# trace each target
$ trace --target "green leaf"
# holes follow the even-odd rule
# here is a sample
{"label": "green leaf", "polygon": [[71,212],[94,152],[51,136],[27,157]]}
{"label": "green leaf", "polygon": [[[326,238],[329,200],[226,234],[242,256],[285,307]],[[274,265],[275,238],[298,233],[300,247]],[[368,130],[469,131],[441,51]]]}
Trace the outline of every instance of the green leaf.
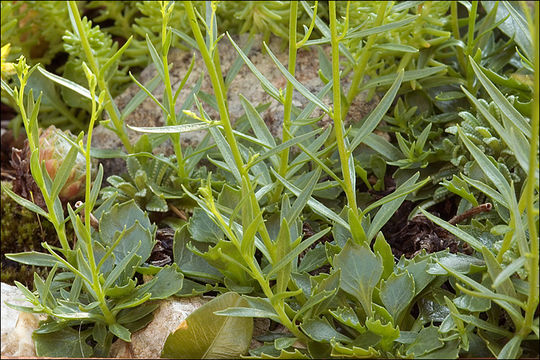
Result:
{"label": "green leaf", "polygon": [[521,346],[521,344],[523,340],[520,335],[515,335],[511,340],[506,343],[500,352],[497,357],[499,359],[517,359],[522,351]]}
{"label": "green leaf", "polygon": [[421,212],[430,220],[434,223],[453,234],[463,241],[470,245],[473,249],[477,251],[481,251],[481,250],[484,245],[478,240],[464,231],[435,216],[420,208]]}
{"label": "green leaf", "polygon": [[[512,4],[512,2],[505,1],[498,3],[495,21],[499,21],[506,18],[508,19],[497,27],[517,44],[527,56],[532,61],[533,45],[530,32],[526,21],[523,17],[513,6],[520,6],[517,4]],[[488,1],[482,1],[483,6],[487,12],[491,12],[495,5],[495,3]]]}
{"label": "green leaf", "polygon": [[38,266],[42,266],[51,267],[55,265],[55,264],[59,264],[60,267],[64,267],[64,265],[58,262],[58,260],[52,255],[40,252],[30,251],[32,252],[14,253],[6,253],[5,256],[9,259],[18,262],[22,264]]}
{"label": "green leaf", "polygon": [[330,111],[329,107],[321,101],[318,97],[313,94],[292,75],[281,63],[273,53],[269,47],[267,46],[266,42],[262,42],[265,49],[282,74],[286,77],[287,81],[291,83],[297,91],[301,93],[305,97],[312,103],[313,103],[320,107],[325,113],[329,113]]}
{"label": "green leaf", "polygon": [[153,61],[155,67],[162,80],[165,82],[164,65],[159,54],[158,54],[149,37],[147,33],[146,35],[146,41],[149,52]]}
{"label": "green leaf", "polygon": [[[405,82],[415,80],[419,80],[424,78],[429,77],[435,74],[446,70],[446,66],[438,66],[436,67],[431,67],[418,70],[413,70],[405,71],[403,77],[402,81]],[[364,83],[358,90],[361,91],[372,88],[389,85],[393,83],[395,79],[395,74],[390,74],[377,77]]]}
{"label": "green leaf", "polygon": [[48,214],[41,208],[35,204],[23,198],[16,194],[11,190],[3,183],[2,182],[1,188],[2,186],[2,191],[6,192],[12,199],[20,205],[42,216],[46,219],[48,220],[49,218]]}
{"label": "green leaf", "polygon": [[454,304],[459,308],[471,312],[480,312],[489,310],[491,307],[491,303],[490,299],[475,297],[468,294],[465,294],[453,299]]}
{"label": "green leaf", "polygon": [[416,48],[409,45],[394,43],[386,43],[384,44],[378,44],[372,47],[374,49],[379,49],[389,51],[391,51],[409,53],[416,53],[420,51]]}
{"label": "green leaf", "polygon": [[319,342],[328,343],[332,340],[347,342],[351,342],[350,338],[340,333],[331,326],[327,319],[312,318],[302,323],[300,327],[312,340]]}
{"label": "green leaf", "polygon": [[[79,94],[88,99],[92,99],[89,90],[74,82],[49,72],[43,68],[39,66],[38,71],[48,78],[54,82],[59,84]],[[99,101],[97,95],[95,95],[94,98],[97,103]]]}
{"label": "green leaf", "polygon": [[112,68],[112,65],[116,63],[120,58],[125,51],[129,46],[133,37],[133,35],[131,35],[124,44],[114,55],[109,58],[106,62],[99,70],[99,76],[105,78],[107,77],[107,71]]}
{"label": "green leaf", "polygon": [[35,333],[31,334],[34,341],[37,356],[42,357],[53,357],[73,358],[92,357],[93,354],[92,347],[86,343],[86,339],[91,335],[91,332],[87,331],[80,332],[69,327],[66,327],[59,331],[43,334]]}
{"label": "green leaf", "polygon": [[288,264],[305,250],[318,240],[327,234],[332,228],[327,228],[315,234],[304,240],[297,246],[283,257],[274,265],[269,273],[268,273],[267,277],[271,277],[271,276],[279,271]]}
{"label": "green leaf", "polygon": [[248,67],[257,78],[260,82],[264,90],[272,97],[279,102],[282,101],[279,93],[275,86],[267,79],[264,76],[255,66],[249,59],[247,56],[234,41],[231,37],[227,31],[227,36],[233,46],[237,51]]}
{"label": "green leaf", "polygon": [[171,134],[192,132],[210,128],[216,125],[210,124],[203,122],[186,124],[166,126],[156,127],[136,127],[128,125],[126,126],[132,130],[145,133],[164,134]]}
{"label": "green leaf", "polygon": [[418,334],[415,341],[407,348],[406,355],[413,355],[416,357],[420,356],[440,348],[444,347],[444,342],[439,339],[438,327],[431,325],[426,328],[422,328]]}
{"label": "green leaf", "polygon": [[359,320],[357,315],[352,307],[340,307],[334,310],[329,310],[329,313],[337,320],[343,324],[348,326],[362,333],[366,330],[364,326],[362,326]]}
{"label": "green leaf", "polygon": [[400,322],[401,314],[410,304],[414,297],[415,296],[414,281],[413,277],[406,271],[399,274],[392,273],[387,280],[382,282],[380,292],[380,297],[385,307],[392,316],[396,325]]}
{"label": "green leaf", "polygon": [[[122,113],[120,118],[124,121],[146,98],[148,96],[146,92],[141,88],[136,95],[131,98],[127,105],[123,108]],[[145,86],[144,84],[144,89],[151,92],[156,89],[161,80],[157,75],[149,81]]]}
{"label": "green leaf", "polygon": [[76,159],[78,155],[78,147],[72,146],[67,154],[63,160],[61,166],[59,167],[54,179],[53,180],[52,188],[50,192],[50,196],[53,200],[58,195],[69,177],[74,164]]}
{"label": "green leaf", "polygon": [[232,173],[238,184],[242,184],[242,178],[240,174],[240,170],[238,168],[231,150],[230,146],[225,138],[222,134],[221,131],[211,126],[210,131],[223,158],[229,167],[229,169]]}
{"label": "green leaf", "polygon": [[395,263],[393,254],[390,246],[386,240],[382,232],[379,232],[374,243],[373,248],[376,254],[378,254],[382,260],[383,266],[383,271],[382,278],[387,279],[393,271]]}
{"label": "green leaf", "polygon": [[245,111],[248,120],[254,132],[258,139],[266,144],[271,148],[276,146],[274,138],[268,128],[266,124],[254,106],[241,94],[239,94],[239,98]]}
{"label": "green leaf", "polygon": [[149,293],[151,294],[149,300],[162,299],[166,299],[179,291],[182,287],[184,275],[180,271],[177,264],[172,264],[164,267],[148,282],[138,288],[135,292],[135,297],[139,297]]}
{"label": "green leaf", "polygon": [[214,359],[221,358],[238,358],[248,350],[252,336],[253,326],[253,320],[249,318],[223,316],[215,315],[214,312],[232,307],[247,306],[248,302],[235,292],[229,292],[214,299],[197,309],[184,320],[174,332],[169,335],[164,345],[161,356],[168,358]]}
{"label": "green leaf", "polygon": [[531,126],[523,116],[515,108],[487,77],[476,63],[473,58],[469,56],[470,63],[476,75],[497,106],[501,111],[503,115],[507,117],[514,125],[518,127],[525,136],[530,139],[531,135]]}
{"label": "green leaf", "polygon": [[352,153],[357,146],[361,144],[368,135],[371,134],[380,122],[392,104],[396,96],[401,84],[404,79],[404,74],[403,70],[400,70],[394,80],[391,87],[389,89],[373,111],[369,114],[367,118],[363,120],[362,125],[351,142],[349,149]]}
{"label": "green leaf", "polygon": [[131,342],[131,333],[128,329],[121,325],[117,323],[115,323],[108,326],[110,332],[115,335],[119,338],[127,342]]}
{"label": "green leaf", "polygon": [[267,310],[255,308],[243,307],[230,307],[226,309],[214,312],[214,314],[221,316],[241,317],[262,318],[268,318],[273,320],[277,322],[280,322],[279,316],[273,311],[271,312]]}
{"label": "green leaf", "polygon": [[[349,224],[345,221],[338,215],[318,201],[311,197],[307,203],[315,213],[337,222],[348,230],[350,230]],[[296,196],[300,196],[301,190],[291,183],[282,177],[273,169],[271,169],[272,172],[281,183],[290,191]]]}
{"label": "green leaf", "polygon": [[349,239],[345,246],[339,254],[335,256],[333,266],[341,269],[341,288],[346,292],[352,295],[362,304],[364,311],[368,314],[372,314],[372,296],[374,288],[378,283],[383,271],[383,265],[381,259],[372,252],[367,245],[359,245],[354,243]]}
{"label": "green leaf", "polygon": [[499,287],[504,282],[505,282],[510,279],[510,275],[511,277],[516,271],[520,270],[522,266],[526,263],[527,259],[523,256],[515,260],[514,260],[497,275],[493,282],[492,286],[495,288]]}

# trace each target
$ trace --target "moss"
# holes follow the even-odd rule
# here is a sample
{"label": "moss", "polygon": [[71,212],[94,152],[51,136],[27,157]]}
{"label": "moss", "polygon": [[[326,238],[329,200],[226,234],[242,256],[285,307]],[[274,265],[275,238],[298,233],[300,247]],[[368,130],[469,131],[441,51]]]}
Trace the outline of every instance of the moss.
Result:
{"label": "moss", "polygon": [[[37,268],[33,266],[25,266],[8,259],[3,255],[6,253],[15,253],[29,251],[47,252],[41,246],[42,242],[46,241],[51,245],[56,246],[60,245],[53,225],[47,220],[41,217],[38,222],[38,215],[31,211],[19,205],[4,192],[2,190],[0,211],[1,219],[1,250],[2,254],[1,265],[1,281],[11,284],[16,280],[32,288],[33,278],[33,273],[35,272],[44,277],[48,272],[46,268]],[[11,189],[11,184],[7,182],[2,183]],[[68,235],[73,231],[68,230]]]}

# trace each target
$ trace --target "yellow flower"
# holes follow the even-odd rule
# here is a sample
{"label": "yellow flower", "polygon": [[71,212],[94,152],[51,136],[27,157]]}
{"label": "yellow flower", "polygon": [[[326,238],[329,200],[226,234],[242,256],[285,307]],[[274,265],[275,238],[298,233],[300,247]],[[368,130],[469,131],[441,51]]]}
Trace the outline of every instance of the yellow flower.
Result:
{"label": "yellow flower", "polygon": [[14,64],[10,62],[6,62],[6,60],[9,54],[11,45],[9,43],[7,44],[1,48],[1,78],[3,79],[5,75],[8,76],[15,74],[15,71]]}

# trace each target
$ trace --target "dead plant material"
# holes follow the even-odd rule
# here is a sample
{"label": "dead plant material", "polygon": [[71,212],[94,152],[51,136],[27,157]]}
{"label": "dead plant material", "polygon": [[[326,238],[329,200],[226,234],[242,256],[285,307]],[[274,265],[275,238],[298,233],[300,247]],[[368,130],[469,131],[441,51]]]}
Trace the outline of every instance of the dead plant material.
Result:
{"label": "dead plant material", "polygon": [[173,249],[174,235],[175,231],[171,228],[163,228],[157,230],[156,235],[156,243],[152,251],[148,262],[152,265],[161,267],[173,263]]}

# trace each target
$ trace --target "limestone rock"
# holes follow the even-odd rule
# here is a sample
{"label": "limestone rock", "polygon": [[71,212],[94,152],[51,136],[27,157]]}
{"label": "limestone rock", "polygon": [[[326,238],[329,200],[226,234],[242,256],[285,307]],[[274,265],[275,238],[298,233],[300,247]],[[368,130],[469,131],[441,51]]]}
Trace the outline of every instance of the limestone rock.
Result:
{"label": "limestone rock", "polygon": [[201,306],[205,304],[208,300],[200,297],[186,298],[173,298],[162,300],[159,307],[154,313],[154,318],[148,326],[132,335],[131,344],[120,340],[116,341],[112,346],[110,356],[118,358],[159,358],[164,344],[169,334],[177,329],[181,322],[189,315]]}
{"label": "limestone rock", "polygon": [[39,325],[40,316],[29,313],[23,313],[6,306],[6,302],[14,305],[31,306],[31,304],[25,300],[23,293],[16,287],[1,282],[1,356],[35,357],[35,349],[32,337],[32,333]]}

